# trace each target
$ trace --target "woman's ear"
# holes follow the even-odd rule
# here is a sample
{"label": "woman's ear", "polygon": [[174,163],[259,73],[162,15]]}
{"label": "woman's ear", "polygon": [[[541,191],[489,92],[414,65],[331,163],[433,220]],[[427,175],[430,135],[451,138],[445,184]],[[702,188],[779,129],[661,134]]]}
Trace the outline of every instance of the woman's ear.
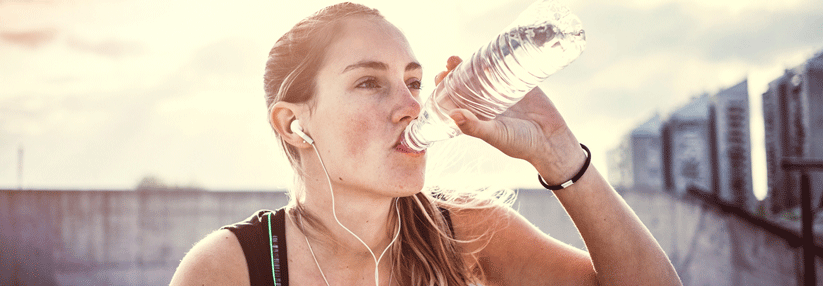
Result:
{"label": "woman's ear", "polygon": [[305,111],[304,106],[292,103],[280,101],[274,104],[270,114],[270,123],[273,128],[279,135],[284,140],[289,144],[299,148],[309,148],[311,145],[304,140],[301,136],[291,130],[291,124],[293,121],[298,119],[297,115]]}

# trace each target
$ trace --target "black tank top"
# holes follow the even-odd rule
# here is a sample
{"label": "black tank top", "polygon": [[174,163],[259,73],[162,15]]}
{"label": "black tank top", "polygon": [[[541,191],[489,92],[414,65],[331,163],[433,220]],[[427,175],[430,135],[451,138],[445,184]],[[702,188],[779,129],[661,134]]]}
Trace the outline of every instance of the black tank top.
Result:
{"label": "black tank top", "polygon": [[[289,286],[287,252],[285,230],[285,207],[274,212],[270,210],[262,210],[258,211],[247,219],[241,222],[220,228],[229,230],[235,234],[241,245],[246,259],[251,285]],[[449,212],[445,209],[440,209],[451,232],[454,232]],[[269,217],[271,217],[271,245],[269,239]],[[276,275],[276,281],[272,276],[272,271]]]}
{"label": "black tank top", "polygon": [[[246,259],[250,280],[250,285],[265,285],[288,286],[288,265],[285,235],[285,207],[274,212],[267,210],[260,210],[244,221],[220,228],[227,229],[234,233],[241,245]],[[269,216],[271,220],[271,245],[269,238]],[[272,278],[273,271],[277,279]]]}

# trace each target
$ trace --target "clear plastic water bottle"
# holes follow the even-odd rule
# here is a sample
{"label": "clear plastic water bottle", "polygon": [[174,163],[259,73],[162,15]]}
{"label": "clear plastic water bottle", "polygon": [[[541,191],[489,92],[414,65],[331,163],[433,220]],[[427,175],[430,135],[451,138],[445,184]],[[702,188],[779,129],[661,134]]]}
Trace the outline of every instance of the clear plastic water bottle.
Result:
{"label": "clear plastic water bottle", "polygon": [[466,108],[482,120],[491,120],[519,101],[531,90],[550,75],[565,67],[579,56],[585,47],[585,35],[579,19],[555,0],[542,0],[533,4],[526,10],[506,29],[487,45],[483,46],[468,59],[456,67],[437,87],[425,104],[418,118],[407,127],[404,133],[402,144],[416,151],[423,151],[433,142],[449,139],[462,133],[448,114],[455,108]]}

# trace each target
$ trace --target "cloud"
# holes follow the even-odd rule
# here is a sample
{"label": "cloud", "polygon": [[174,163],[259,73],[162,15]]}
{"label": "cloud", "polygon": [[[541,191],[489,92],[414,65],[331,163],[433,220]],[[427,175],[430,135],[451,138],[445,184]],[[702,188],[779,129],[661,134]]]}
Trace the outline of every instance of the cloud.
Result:
{"label": "cloud", "polygon": [[667,50],[685,55],[692,55],[710,61],[723,61],[733,59],[740,59],[746,61],[772,61],[773,57],[800,45],[808,45],[819,46],[823,45],[823,38],[819,32],[823,27],[823,8],[814,6],[798,10],[764,11],[745,11],[735,14],[729,11],[713,9],[681,3],[667,3],[648,10],[641,10],[623,6],[611,5],[592,6],[581,15],[592,45],[606,45],[602,59],[609,63],[613,59],[648,54],[656,51]]}
{"label": "cloud", "polygon": [[70,37],[65,41],[69,47],[75,50],[113,58],[119,58],[124,56],[140,54],[143,50],[143,48],[141,44],[137,42],[130,42],[113,39],[108,39],[100,41],[92,41],[76,37]]}
{"label": "cloud", "polygon": [[22,46],[31,49],[36,49],[54,40],[56,33],[55,29],[43,29],[39,30],[35,30],[19,32],[0,32],[0,39],[6,42]]}
{"label": "cloud", "polygon": [[803,10],[777,13],[760,12],[748,14],[736,21],[712,26],[699,38],[692,39],[698,48],[703,51],[705,58],[712,60],[720,60],[735,58],[753,62],[772,62],[778,56],[798,47],[823,47],[823,10]]}
{"label": "cloud", "polygon": [[[782,1],[764,0],[691,0],[687,3],[698,7],[705,8],[728,11],[734,13],[757,10],[764,11],[778,11],[793,10],[799,7],[807,6],[804,0],[786,0]],[[654,8],[663,5],[673,3],[682,3],[685,1],[679,0],[631,0],[622,2],[625,4],[634,8],[646,10]]]}

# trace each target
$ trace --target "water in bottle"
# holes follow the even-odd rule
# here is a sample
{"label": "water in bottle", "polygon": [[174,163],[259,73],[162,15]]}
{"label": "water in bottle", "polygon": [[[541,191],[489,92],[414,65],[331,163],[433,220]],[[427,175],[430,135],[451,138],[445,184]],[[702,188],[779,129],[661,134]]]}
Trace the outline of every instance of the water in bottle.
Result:
{"label": "water in bottle", "polygon": [[448,115],[450,111],[456,108],[468,109],[482,120],[491,120],[519,101],[532,89],[550,75],[565,67],[579,56],[585,47],[585,35],[579,19],[565,7],[552,0],[542,0],[533,4],[519,16],[517,20],[488,44],[482,47],[467,60],[458,65],[437,87],[425,104],[418,118],[408,125],[404,133],[402,144],[414,150],[420,151],[426,149],[431,143],[451,138],[461,134],[460,130]]}

